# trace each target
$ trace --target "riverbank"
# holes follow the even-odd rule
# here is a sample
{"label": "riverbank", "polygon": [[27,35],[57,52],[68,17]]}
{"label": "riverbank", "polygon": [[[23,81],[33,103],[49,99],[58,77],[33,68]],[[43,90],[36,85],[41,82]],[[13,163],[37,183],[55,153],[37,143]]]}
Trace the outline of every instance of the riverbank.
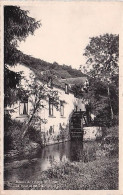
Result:
{"label": "riverbank", "polygon": [[41,173],[40,177],[34,179],[36,180],[32,181],[28,181],[26,182],[20,181],[16,181],[15,183],[11,182],[5,182],[6,189],[16,190],[117,190],[118,188],[118,160],[115,158],[109,160],[109,158],[105,159],[105,161],[102,157],[102,159],[100,159],[95,162],[83,163],[84,162],[70,163],[64,163],[59,165],[59,166],[54,164],[50,169]]}
{"label": "riverbank", "polygon": [[[29,161],[22,161],[21,163],[22,169],[19,169],[18,167],[20,163],[19,160],[17,166],[13,165],[9,174],[11,174],[14,170],[14,179],[15,175],[19,174],[16,180],[12,181],[12,177],[11,177],[5,181],[5,189],[29,190],[118,190],[118,163],[119,165],[118,158],[118,128],[114,127],[107,130],[108,133],[105,135],[103,139],[98,142],[83,142],[83,146],[78,149],[76,143],[70,142],[65,144],[67,145],[61,144],[59,145],[46,147],[42,155],[48,153],[45,158],[44,165],[42,161],[44,157],[42,157],[40,161],[39,157]],[[50,166],[49,168],[43,171],[40,167],[45,166],[47,162],[47,158],[49,158]],[[66,156],[69,156],[69,161],[66,162],[63,158],[64,156],[65,146],[67,150],[66,152]],[[61,154],[55,152],[61,148]],[[60,162],[57,161],[58,155],[60,155]],[[56,155],[56,159],[54,159],[54,155]],[[9,164],[7,169],[9,170]],[[32,174],[30,176],[30,170]],[[23,178],[23,174],[27,174],[24,176]]]}
{"label": "riverbank", "polygon": [[[61,168],[57,167],[54,173],[54,169],[49,170],[45,175],[48,176],[40,179],[39,177],[39,181],[43,182],[45,180],[44,184],[42,185],[40,189],[45,189],[52,190],[50,189],[63,190],[109,190],[118,189],[118,183],[116,182],[118,179],[118,170],[113,167],[118,167],[118,163],[116,159],[113,159],[112,162],[109,162],[109,158],[105,160],[99,160],[95,162],[90,162],[87,164],[81,162],[77,163],[67,164],[62,165]],[[53,178],[50,181],[49,178]]]}

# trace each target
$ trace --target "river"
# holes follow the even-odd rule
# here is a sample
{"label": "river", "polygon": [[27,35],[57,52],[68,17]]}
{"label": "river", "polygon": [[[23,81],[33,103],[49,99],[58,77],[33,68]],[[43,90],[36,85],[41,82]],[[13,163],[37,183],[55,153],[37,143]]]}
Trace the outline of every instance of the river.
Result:
{"label": "river", "polygon": [[18,168],[6,169],[5,168],[4,179],[6,181],[27,181],[27,180],[31,181],[36,180],[36,178],[40,175],[42,171],[44,171],[48,169],[52,166],[54,162],[57,163],[70,161],[68,162],[77,162],[81,160],[82,161],[85,163],[87,163],[91,161],[96,161],[96,152],[98,149],[100,145],[100,142],[86,142],[82,143],[81,141],[68,141],[70,142],[61,143],[53,145],[47,146],[35,157],[34,161],[31,161],[31,163],[24,164],[24,165]]}

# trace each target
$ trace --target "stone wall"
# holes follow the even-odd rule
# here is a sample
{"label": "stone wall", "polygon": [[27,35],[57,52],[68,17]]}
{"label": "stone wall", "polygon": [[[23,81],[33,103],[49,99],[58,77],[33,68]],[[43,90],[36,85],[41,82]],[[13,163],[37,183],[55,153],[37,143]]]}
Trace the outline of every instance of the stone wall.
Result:
{"label": "stone wall", "polygon": [[92,127],[84,127],[84,132],[83,139],[84,141],[88,140],[92,141],[90,140],[95,140],[101,138],[102,136],[103,131],[102,133],[102,127],[98,127],[94,126]]}
{"label": "stone wall", "polygon": [[55,131],[54,129],[54,125],[53,125],[48,128],[50,129],[44,132],[41,132],[41,137],[43,146],[54,144],[67,141],[70,140],[69,128],[69,124],[68,123],[65,127],[64,124],[59,123],[59,127],[58,131]]}

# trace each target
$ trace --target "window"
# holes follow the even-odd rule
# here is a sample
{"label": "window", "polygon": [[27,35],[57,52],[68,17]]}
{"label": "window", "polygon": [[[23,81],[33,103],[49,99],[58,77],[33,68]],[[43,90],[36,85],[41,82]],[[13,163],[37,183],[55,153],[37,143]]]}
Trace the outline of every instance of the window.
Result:
{"label": "window", "polygon": [[49,115],[52,116],[53,116],[53,98],[49,98]]}
{"label": "window", "polygon": [[20,101],[19,110],[19,114],[22,115],[28,115],[28,98],[22,98],[24,99]]}
{"label": "window", "polygon": [[78,106],[75,106],[75,110],[77,113]]}
{"label": "window", "polygon": [[68,84],[65,84],[65,93],[68,94]]}
{"label": "window", "polygon": [[60,115],[63,116],[64,116],[64,105],[62,101],[60,101]]}
{"label": "window", "polygon": [[52,88],[52,79],[53,78],[49,77],[47,85],[49,88]]}

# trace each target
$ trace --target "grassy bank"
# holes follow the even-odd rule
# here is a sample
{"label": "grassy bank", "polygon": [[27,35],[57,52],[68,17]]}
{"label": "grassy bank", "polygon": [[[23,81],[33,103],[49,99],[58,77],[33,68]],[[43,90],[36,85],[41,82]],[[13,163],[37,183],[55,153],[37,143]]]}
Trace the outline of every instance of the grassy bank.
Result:
{"label": "grassy bank", "polygon": [[36,178],[33,182],[25,183],[21,182],[15,183],[6,183],[6,189],[10,189],[29,190],[114,190],[118,189],[118,160],[115,158],[110,160],[110,162],[108,158],[106,159],[100,159],[94,162],[90,162],[86,164],[82,162],[72,163],[63,163],[60,165],[54,165],[53,167],[46,171],[41,173],[40,177]]}
{"label": "grassy bank", "polygon": [[53,168],[49,170],[45,173],[44,179],[39,177],[39,181],[41,181],[41,186],[39,186],[39,188],[44,189],[50,189],[48,190],[54,189],[65,190],[63,189],[70,190],[109,190],[118,189],[118,179],[118,168],[117,170],[118,165],[118,161],[114,158],[110,163],[108,158],[104,160],[98,160],[95,162],[90,162],[86,164],[82,162],[69,164],[70,163],[67,163],[61,166],[54,169]]}

